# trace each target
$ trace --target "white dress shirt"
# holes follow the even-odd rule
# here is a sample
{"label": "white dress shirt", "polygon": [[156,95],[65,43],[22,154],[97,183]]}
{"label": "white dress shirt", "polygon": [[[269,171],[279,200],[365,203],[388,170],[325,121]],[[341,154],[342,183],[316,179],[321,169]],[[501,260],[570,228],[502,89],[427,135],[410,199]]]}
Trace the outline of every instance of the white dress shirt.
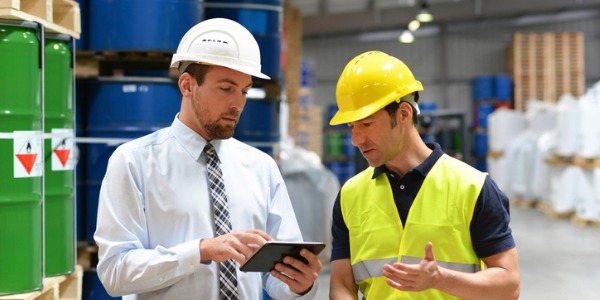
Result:
{"label": "white dress shirt", "polygon": [[[214,237],[212,205],[210,200],[204,149],[207,141],[182,123],[176,116],[172,126],[119,146],[109,160],[107,171],[100,190],[97,227],[94,238],[99,247],[98,274],[107,291],[113,295],[128,295],[124,299],[218,299],[219,288],[216,262],[201,263],[199,244],[200,239]],[[212,140],[221,164],[229,206],[232,230],[253,229],[262,229],[276,240],[287,241],[302,241],[301,235],[285,184],[274,160],[265,153],[231,138],[226,140]],[[243,272],[238,269],[238,288],[240,299],[256,300],[261,298],[263,286],[275,299],[312,299],[316,293],[316,283],[308,294],[301,297],[290,291],[287,285],[267,273]]]}

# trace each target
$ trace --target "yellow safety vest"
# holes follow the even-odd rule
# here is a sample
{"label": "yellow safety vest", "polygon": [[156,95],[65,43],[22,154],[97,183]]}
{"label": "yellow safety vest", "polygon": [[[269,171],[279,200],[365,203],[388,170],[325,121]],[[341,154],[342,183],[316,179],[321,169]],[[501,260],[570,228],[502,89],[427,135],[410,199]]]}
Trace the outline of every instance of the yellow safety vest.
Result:
{"label": "yellow safety vest", "polygon": [[372,179],[374,168],[369,168],[350,179],[342,188],[340,201],[341,209],[349,233],[351,262],[355,280],[367,300],[400,299],[459,299],[435,289],[418,292],[399,291],[386,284],[386,277],[382,276],[383,265],[398,262],[417,264],[423,259],[426,244],[431,241],[437,264],[443,267],[464,272],[477,272],[485,266],[474,252],[469,229],[476,202],[482,188],[486,174],[479,171],[456,159],[443,154],[427,175],[409,211],[405,227],[402,225],[387,176],[383,173],[376,178]]}

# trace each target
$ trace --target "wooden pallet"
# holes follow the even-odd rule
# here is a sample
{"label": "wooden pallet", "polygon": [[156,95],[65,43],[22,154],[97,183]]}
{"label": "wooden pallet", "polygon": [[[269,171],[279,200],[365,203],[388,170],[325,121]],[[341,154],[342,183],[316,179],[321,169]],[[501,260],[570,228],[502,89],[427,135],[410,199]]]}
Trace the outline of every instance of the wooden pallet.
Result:
{"label": "wooden pallet", "polygon": [[81,31],[81,15],[79,5],[76,1],[70,0],[0,0],[0,19],[20,20],[40,23],[45,27],[47,31],[55,33],[66,34],[79,40]]}
{"label": "wooden pallet", "polygon": [[517,198],[513,199],[511,199],[510,202],[512,206],[524,208],[536,208],[540,202],[539,200],[529,200]]}
{"label": "wooden pallet", "polygon": [[75,74],[78,78],[94,77],[101,76],[122,76],[125,70],[162,70],[170,72],[169,76],[176,78],[178,75],[176,69],[170,69],[170,64],[173,53],[162,51],[77,51],[76,57]]}
{"label": "wooden pallet", "polygon": [[582,227],[592,227],[600,229],[600,220],[591,220],[585,219],[581,217],[576,214],[574,214],[571,218],[571,222],[575,225]]}
{"label": "wooden pallet", "polygon": [[533,99],[555,103],[565,92],[577,97],[583,94],[585,81],[583,45],[583,33],[566,33],[546,32],[544,33],[516,33],[513,37],[507,51],[507,69],[513,78],[514,90],[515,110],[525,111],[525,101]]}
{"label": "wooden pallet", "polygon": [[43,278],[43,289],[40,291],[4,296],[0,296],[0,300],[73,300],[82,298],[82,288],[83,270],[81,266],[77,265],[74,272],[69,275],[65,275]]}
{"label": "wooden pallet", "polygon": [[588,158],[587,158],[577,155],[573,157],[573,159],[572,163],[576,166],[580,167],[583,169],[592,170],[590,169],[600,168],[600,157]]}
{"label": "wooden pallet", "polygon": [[501,159],[504,155],[503,151],[488,151],[487,157],[494,159]]}
{"label": "wooden pallet", "polygon": [[575,213],[575,211],[574,210],[564,211],[556,211],[552,206],[545,202],[538,202],[536,208],[552,219],[568,219],[572,217]]}
{"label": "wooden pallet", "polygon": [[573,164],[573,157],[565,157],[556,155],[552,155],[544,160],[545,163],[552,166],[564,166]]}

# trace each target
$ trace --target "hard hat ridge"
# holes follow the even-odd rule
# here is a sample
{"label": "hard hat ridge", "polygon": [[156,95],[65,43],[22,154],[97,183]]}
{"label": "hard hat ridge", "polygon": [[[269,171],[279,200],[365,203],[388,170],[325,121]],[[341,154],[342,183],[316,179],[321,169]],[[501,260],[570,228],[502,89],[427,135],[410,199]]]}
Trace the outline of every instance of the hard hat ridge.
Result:
{"label": "hard hat ridge", "polygon": [[254,76],[265,79],[271,79],[261,72],[260,52],[258,44],[252,35],[246,28],[235,21],[223,18],[214,18],[199,23],[193,27],[185,34],[181,40],[176,53],[173,56],[171,67],[179,68],[181,74],[181,65],[188,66],[188,62],[215,65],[226,67]]}

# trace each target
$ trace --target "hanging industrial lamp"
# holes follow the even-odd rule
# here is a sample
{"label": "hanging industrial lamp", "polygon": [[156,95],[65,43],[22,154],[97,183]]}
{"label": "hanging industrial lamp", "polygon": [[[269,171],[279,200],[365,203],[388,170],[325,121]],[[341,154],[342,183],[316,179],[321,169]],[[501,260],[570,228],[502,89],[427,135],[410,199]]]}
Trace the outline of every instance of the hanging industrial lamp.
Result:
{"label": "hanging industrial lamp", "polygon": [[428,8],[428,4],[427,1],[422,1],[419,13],[416,15],[416,19],[420,22],[423,23],[432,22],[433,20],[433,16],[430,12]]}

